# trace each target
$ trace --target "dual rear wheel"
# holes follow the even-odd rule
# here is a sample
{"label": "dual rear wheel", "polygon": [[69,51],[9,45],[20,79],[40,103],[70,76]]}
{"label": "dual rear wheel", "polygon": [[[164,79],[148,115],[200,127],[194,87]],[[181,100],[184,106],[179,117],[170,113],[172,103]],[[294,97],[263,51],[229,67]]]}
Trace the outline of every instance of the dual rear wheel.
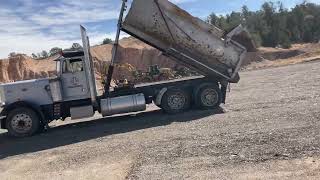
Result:
{"label": "dual rear wheel", "polygon": [[164,111],[170,114],[180,113],[190,109],[192,106],[193,101],[194,105],[198,108],[203,109],[215,109],[219,107],[222,101],[222,93],[218,85],[212,84],[204,84],[196,88],[193,92],[193,94],[184,89],[180,89],[174,88],[175,89],[170,89],[166,92],[162,98],[161,107]]}

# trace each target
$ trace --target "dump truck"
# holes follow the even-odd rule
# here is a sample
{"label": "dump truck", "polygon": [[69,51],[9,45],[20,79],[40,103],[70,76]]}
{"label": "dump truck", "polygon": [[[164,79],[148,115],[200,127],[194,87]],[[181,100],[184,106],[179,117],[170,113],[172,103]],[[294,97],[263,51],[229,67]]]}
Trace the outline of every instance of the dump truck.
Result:
{"label": "dump truck", "polygon": [[[97,90],[94,68],[90,52],[90,45],[86,30],[83,26],[80,26],[83,47],[82,51],[63,51],[56,61],[56,77],[16,82],[0,85],[1,128],[8,130],[9,135],[17,137],[31,136],[47,127],[49,123],[55,120],[76,119],[91,117],[96,113],[100,113],[103,117],[119,114],[144,111],[147,104],[154,103],[167,113],[179,113],[193,108],[212,109],[219,107],[221,103],[225,103],[228,83],[237,83],[240,78],[238,72],[245,57],[250,43],[243,43],[239,40],[248,39],[248,34],[241,25],[227,33],[193,16],[167,0],[133,0],[129,9],[127,0],[123,0],[118,23],[118,28],[113,48],[112,57],[102,95],[98,95]],[[154,47],[173,60],[198,72],[199,76],[190,77],[166,81],[115,87],[110,86],[115,65],[118,61],[117,56],[120,32],[125,32]]]}

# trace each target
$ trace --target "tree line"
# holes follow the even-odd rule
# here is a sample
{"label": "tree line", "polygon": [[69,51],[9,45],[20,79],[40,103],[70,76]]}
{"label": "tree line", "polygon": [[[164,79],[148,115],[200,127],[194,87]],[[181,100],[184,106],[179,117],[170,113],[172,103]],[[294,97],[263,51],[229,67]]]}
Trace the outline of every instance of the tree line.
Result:
{"label": "tree line", "polygon": [[[82,48],[82,46],[78,43],[73,43],[71,47],[66,49],[63,49],[58,47],[54,47],[49,50],[50,51],[42,50],[41,52],[37,53],[32,53],[31,55],[33,59],[38,60],[46,59],[46,58],[55,56],[56,55],[57,55],[64,50],[81,50]],[[101,45],[108,44],[110,44],[114,42],[109,38],[105,38],[101,44]],[[14,57],[18,55],[20,55],[20,53],[19,53],[12,52],[8,55],[10,59],[10,57]]]}
{"label": "tree line", "polygon": [[[39,53],[32,53],[32,58],[38,60],[46,59],[46,58],[54,56],[60,53],[61,51],[66,50],[81,50],[82,48],[82,46],[78,43],[73,43],[71,47],[66,49],[64,49],[57,47],[52,48],[49,52],[48,52],[44,50]],[[101,44],[102,45],[106,44],[110,44],[114,42],[109,38],[105,38]]]}
{"label": "tree line", "polygon": [[247,28],[257,45],[257,46],[274,47],[290,48],[292,43],[304,43],[319,42],[320,38],[320,5],[319,5],[305,1],[301,4],[297,5],[293,8],[289,10],[284,7],[283,3],[279,2],[276,3],[272,2],[267,2],[263,4],[260,10],[254,11],[250,11],[247,6],[243,6],[241,12],[233,12],[229,14],[217,16],[217,15],[213,13],[208,16],[207,22],[220,28],[228,32],[240,24],[242,24]]}

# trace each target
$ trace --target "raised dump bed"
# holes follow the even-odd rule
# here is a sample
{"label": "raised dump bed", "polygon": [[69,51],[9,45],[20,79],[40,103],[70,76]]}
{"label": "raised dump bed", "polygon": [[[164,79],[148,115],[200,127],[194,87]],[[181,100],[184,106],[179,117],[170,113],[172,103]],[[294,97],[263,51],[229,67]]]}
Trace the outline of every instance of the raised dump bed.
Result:
{"label": "raised dump bed", "polygon": [[153,46],[162,51],[167,55],[173,57],[173,59],[199,72],[203,75],[235,83],[239,81],[239,77],[238,72],[245,57],[248,49],[245,47],[248,43],[240,43],[236,41],[249,41],[249,46],[253,46],[250,39],[248,37],[248,33],[243,29],[241,25],[237,27],[225,36],[225,32],[214,26],[210,25],[202,20],[191,15],[177,6],[166,0],[134,0],[128,13],[122,25],[122,30]]}

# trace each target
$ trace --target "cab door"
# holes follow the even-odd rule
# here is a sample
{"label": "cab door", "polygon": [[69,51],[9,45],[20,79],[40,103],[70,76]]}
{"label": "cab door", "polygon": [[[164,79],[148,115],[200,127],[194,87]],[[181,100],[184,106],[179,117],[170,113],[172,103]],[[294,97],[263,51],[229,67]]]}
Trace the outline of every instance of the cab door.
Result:
{"label": "cab door", "polygon": [[90,98],[90,90],[88,85],[88,81],[84,70],[84,63],[82,58],[74,58],[70,59],[66,59],[63,61],[61,78],[63,93],[63,97],[64,101],[68,101],[84,99]]}

